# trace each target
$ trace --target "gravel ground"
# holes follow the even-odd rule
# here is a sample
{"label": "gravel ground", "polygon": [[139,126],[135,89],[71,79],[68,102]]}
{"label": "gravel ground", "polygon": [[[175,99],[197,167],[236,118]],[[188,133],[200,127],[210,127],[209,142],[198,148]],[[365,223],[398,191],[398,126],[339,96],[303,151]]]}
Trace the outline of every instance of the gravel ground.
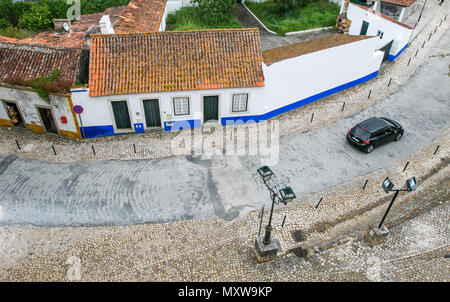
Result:
{"label": "gravel ground", "polygon": [[[363,192],[361,188],[366,177],[361,177],[351,182],[294,202],[291,206],[277,208],[274,214],[274,236],[281,241],[282,250],[278,259],[269,263],[257,264],[252,252],[253,241],[258,228],[257,211],[249,212],[245,217],[229,222],[219,219],[201,219],[193,221],[128,226],[75,227],[0,226],[0,280],[5,281],[187,281],[368,281],[448,281],[448,261],[442,257],[448,252],[448,195],[449,174],[448,157],[450,140],[448,133],[438,141],[443,142],[441,149],[434,156],[435,143],[429,145],[411,156],[411,162],[406,171],[402,172],[404,164],[367,175],[369,182]],[[386,222],[392,233],[385,243],[371,250],[361,238],[361,234],[369,224],[380,219],[391,197],[383,192],[379,184],[387,175],[399,186],[411,175],[417,175],[420,186],[415,192],[400,195]],[[306,259],[300,259],[288,251],[299,245],[293,240],[291,232],[302,229],[307,237],[306,243],[322,246],[319,252]],[[325,197],[319,208],[314,208],[320,196]],[[280,226],[284,214],[287,218],[284,228]],[[80,275],[75,274],[78,262]]]}

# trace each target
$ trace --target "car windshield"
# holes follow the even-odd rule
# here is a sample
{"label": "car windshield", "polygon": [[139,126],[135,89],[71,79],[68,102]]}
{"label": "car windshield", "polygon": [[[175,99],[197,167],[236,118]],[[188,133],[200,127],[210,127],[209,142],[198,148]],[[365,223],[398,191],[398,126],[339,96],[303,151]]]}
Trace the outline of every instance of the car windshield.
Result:
{"label": "car windshield", "polygon": [[360,139],[365,140],[369,139],[370,135],[370,133],[365,130],[366,129],[360,126],[356,126],[354,132],[355,136]]}

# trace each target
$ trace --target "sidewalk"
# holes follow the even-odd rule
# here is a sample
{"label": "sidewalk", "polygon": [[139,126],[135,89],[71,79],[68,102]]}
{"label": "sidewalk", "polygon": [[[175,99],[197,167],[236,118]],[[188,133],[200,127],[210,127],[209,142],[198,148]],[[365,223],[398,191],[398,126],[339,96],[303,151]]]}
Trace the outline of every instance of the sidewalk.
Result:
{"label": "sidewalk", "polygon": [[[415,38],[394,63],[387,62],[385,67],[375,79],[342,92],[302,107],[272,119],[279,122],[283,137],[331,124],[345,117],[353,115],[365,109],[386,98],[408,82],[410,77],[429,56],[429,52],[434,44],[449,27],[449,19],[444,21],[445,14],[449,12],[449,7],[447,3],[441,7],[437,6],[439,13],[432,14],[434,8],[430,5],[421,22],[427,21],[429,23],[421,23],[422,28],[414,32]],[[36,159],[52,162],[79,162],[97,160],[126,160],[160,158],[170,157],[174,155],[171,149],[171,140],[179,134],[167,132],[117,136],[82,140],[74,140],[52,135],[42,135],[16,129],[9,129],[5,127],[0,127],[0,155],[15,154],[23,158]],[[217,141],[216,148],[220,150],[223,148],[222,137],[218,137],[218,132],[206,135],[208,139]],[[203,130],[195,129],[193,134],[198,134]],[[243,144],[236,147],[243,147],[248,144],[248,140]],[[56,156],[53,151],[52,144],[55,148]],[[16,138],[21,150],[16,145]],[[202,148],[198,144],[195,149]],[[311,117],[314,112],[313,123]]]}

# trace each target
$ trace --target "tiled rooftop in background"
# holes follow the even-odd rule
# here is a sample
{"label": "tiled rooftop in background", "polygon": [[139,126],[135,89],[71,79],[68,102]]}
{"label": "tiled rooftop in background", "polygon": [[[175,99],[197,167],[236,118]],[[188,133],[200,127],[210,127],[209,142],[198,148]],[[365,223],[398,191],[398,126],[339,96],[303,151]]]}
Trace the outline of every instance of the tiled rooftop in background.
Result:
{"label": "tiled rooftop in background", "polygon": [[164,12],[167,0],[131,0],[127,7],[120,16],[120,20],[114,28],[116,33],[126,33],[145,32],[158,31]]}
{"label": "tiled rooftop in background", "polygon": [[159,32],[135,34],[109,35],[91,35],[91,58],[89,91],[91,96],[97,96],[174,91],[222,88],[230,88],[259,87],[264,86],[264,79],[258,29],[232,29],[228,30],[212,30],[173,32]]}
{"label": "tiled rooftop in background", "polygon": [[402,6],[408,7],[412,5],[417,0],[380,0],[383,2],[389,3]]}
{"label": "tiled rooftop in background", "polygon": [[337,34],[328,35],[320,37],[309,40],[283,46],[263,51],[262,54],[264,63],[268,65],[291,58],[315,52],[329,48],[354,42],[366,39],[372,37],[364,36],[356,36]]}
{"label": "tiled rooftop in background", "polygon": [[33,81],[36,77],[50,76],[57,68],[60,72],[57,82],[72,86],[75,84],[77,75],[79,70],[80,50],[70,49],[54,49],[46,47],[26,45],[22,44],[4,43],[0,43],[0,82],[8,83],[11,81]]}

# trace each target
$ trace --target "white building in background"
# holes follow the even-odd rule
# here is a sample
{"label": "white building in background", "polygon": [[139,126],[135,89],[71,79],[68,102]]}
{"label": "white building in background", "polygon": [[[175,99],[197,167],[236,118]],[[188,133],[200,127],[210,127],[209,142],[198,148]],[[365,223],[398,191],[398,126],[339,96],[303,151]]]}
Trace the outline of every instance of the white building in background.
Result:
{"label": "white building in background", "polygon": [[350,3],[347,12],[347,17],[351,22],[350,28],[348,33],[351,35],[356,35],[379,36],[379,40],[377,44],[378,48],[385,52],[385,58],[393,62],[407,46],[412,36],[413,28],[405,24],[383,14],[379,13],[376,9],[377,4],[375,4],[375,10],[371,8],[353,3]]}

